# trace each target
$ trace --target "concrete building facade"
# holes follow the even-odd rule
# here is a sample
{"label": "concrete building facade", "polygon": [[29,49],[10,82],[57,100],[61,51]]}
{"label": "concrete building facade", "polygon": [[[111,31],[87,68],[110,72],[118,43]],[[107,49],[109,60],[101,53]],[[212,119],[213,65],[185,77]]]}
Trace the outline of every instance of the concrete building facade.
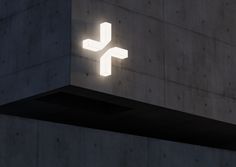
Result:
{"label": "concrete building facade", "polygon": [[[6,167],[17,166],[31,166],[35,167],[48,166],[85,166],[89,167],[104,166],[157,166],[170,167],[201,166],[234,167],[236,163],[236,85],[234,77],[236,60],[235,56],[236,50],[236,2],[228,0],[187,0],[56,0],[1,0],[0,8],[0,112],[4,115],[0,115],[0,166]],[[128,50],[128,58],[123,60],[112,59],[112,76],[104,77],[99,75],[100,57],[111,47],[120,47]],[[88,39],[99,40],[99,25],[104,22],[109,22],[112,26],[112,40],[102,51],[94,52],[87,50],[82,47],[83,40]]]}

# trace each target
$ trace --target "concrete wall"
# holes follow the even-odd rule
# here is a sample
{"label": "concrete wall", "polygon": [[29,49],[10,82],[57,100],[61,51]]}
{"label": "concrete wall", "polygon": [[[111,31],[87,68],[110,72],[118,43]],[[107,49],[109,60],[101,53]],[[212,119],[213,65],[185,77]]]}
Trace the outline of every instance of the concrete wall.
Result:
{"label": "concrete wall", "polygon": [[[72,37],[71,84],[103,92],[173,109],[210,118],[235,124],[236,122],[236,101],[235,97],[236,91],[236,81],[234,76],[236,60],[235,56],[236,50],[235,44],[236,38],[236,3],[232,1],[222,0],[211,1],[203,0],[145,0],[141,1],[129,0],[72,0]],[[113,76],[105,78],[99,76],[99,58],[98,54],[82,49],[81,44],[82,40],[88,38],[99,39],[99,24],[104,21],[111,22],[113,26],[113,38],[111,46],[118,46],[129,50],[129,58],[122,61],[113,59]]]}
{"label": "concrete wall", "polygon": [[32,167],[50,167],[54,166],[59,167],[108,167],[112,166],[117,167],[152,167],[156,166],[161,167],[210,167],[234,167],[236,164],[236,153],[224,150],[219,150],[210,148],[171,142],[161,140],[135,136],[116,133],[65,125],[45,122],[0,115],[0,167],[7,167],[23,166]]}
{"label": "concrete wall", "polygon": [[57,2],[50,0],[10,0],[1,0],[0,3],[0,104],[4,104],[10,102],[61,87],[69,83],[69,71],[70,39],[70,2],[66,0],[58,0]]}
{"label": "concrete wall", "polygon": [[[235,96],[236,91],[234,75],[236,60],[234,55],[235,51],[236,31],[235,14],[236,5],[233,1],[221,0],[211,1],[201,0],[197,1],[171,0],[146,0],[140,1],[128,0],[74,0],[70,1],[60,0],[56,3],[52,0],[30,0],[16,1],[1,0],[0,6],[0,104],[3,104],[59,88],[71,84],[77,86],[132,99],[177,110],[235,124],[236,120],[236,100]],[[81,44],[82,40],[88,38],[98,39],[98,25],[104,21],[112,22],[113,28],[113,38],[111,46],[118,46],[129,50],[129,58],[123,61],[113,60],[113,76],[106,78],[99,77],[99,64],[97,55],[82,49]]]}
{"label": "concrete wall", "polygon": [[[231,123],[236,124],[236,86],[234,75],[236,61],[235,56],[236,29],[235,14],[236,5],[234,1],[220,0],[187,0],[128,0],[56,0],[0,0],[0,105],[52,90],[71,84],[77,86],[161,106]],[[5,116],[0,116],[0,167],[26,166],[39,167],[54,166],[58,167],[71,166],[95,167],[110,166],[142,166],[178,167],[201,166],[232,167],[236,165],[236,156],[234,152],[140,137],[37,121]],[[112,22],[113,28],[113,40],[110,46],[118,46],[129,50],[129,58],[123,61],[113,60],[113,76],[106,78],[99,77],[98,56],[81,48],[81,43],[83,39],[89,38],[98,39],[98,24],[104,21]]]}

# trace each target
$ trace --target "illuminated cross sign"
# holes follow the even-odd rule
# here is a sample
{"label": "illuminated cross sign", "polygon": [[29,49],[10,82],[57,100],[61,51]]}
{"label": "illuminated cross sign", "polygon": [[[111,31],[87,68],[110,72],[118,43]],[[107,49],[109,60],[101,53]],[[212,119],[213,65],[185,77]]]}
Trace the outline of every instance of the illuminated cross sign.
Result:
{"label": "illuminated cross sign", "polygon": [[[110,23],[106,22],[105,22],[101,24],[100,25],[100,39],[101,40],[97,41],[90,39],[83,40],[83,48],[91,51],[96,52],[100,51],[106,47],[110,42],[112,38],[112,27]],[[100,61],[100,75],[104,76],[108,76],[111,75],[112,57],[118,58],[119,59],[123,59],[128,58],[128,50],[123,49],[118,47],[114,47],[109,49],[101,56]]]}

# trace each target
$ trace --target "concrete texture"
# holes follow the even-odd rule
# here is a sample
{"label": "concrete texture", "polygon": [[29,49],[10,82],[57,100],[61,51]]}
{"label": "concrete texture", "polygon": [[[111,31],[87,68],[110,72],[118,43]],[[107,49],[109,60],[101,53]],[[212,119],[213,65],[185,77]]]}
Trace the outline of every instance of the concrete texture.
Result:
{"label": "concrete texture", "polygon": [[[72,45],[71,68],[71,84],[77,86],[132,99],[147,103],[161,106],[234,124],[236,123],[236,101],[235,97],[236,91],[234,75],[236,60],[234,55],[236,51],[235,39],[236,25],[235,19],[236,5],[233,1],[219,0],[213,2],[204,0],[197,1],[171,0],[160,0],[156,1],[146,0],[137,2],[121,0],[117,1],[113,0],[72,0]],[[99,54],[82,49],[81,44],[82,40],[88,38],[99,39],[99,23],[105,21],[111,22],[113,26],[113,38],[111,46],[118,46],[129,50],[129,58],[122,61],[113,59],[113,76],[105,78],[99,76]]]}
{"label": "concrete texture", "polygon": [[[197,1],[165,0],[152,1],[148,0],[140,1],[110,0],[74,0],[70,1],[60,0],[55,3],[51,0],[13,1],[13,7],[8,0],[1,1],[0,24],[0,104],[4,104],[66,86],[70,84],[76,86],[136,100],[147,103],[161,106],[226,122],[236,124],[236,83],[234,75],[236,60],[234,55],[236,51],[235,39],[235,5],[234,1],[218,0],[213,2],[204,0]],[[81,46],[82,40],[88,38],[98,39],[98,33],[99,23],[104,21],[112,22],[113,28],[113,39],[110,46],[118,46],[129,50],[129,58],[123,61],[113,60],[113,76],[106,78],[99,77],[99,55],[83,50]]]}
{"label": "concrete texture", "polygon": [[0,2],[1,13],[0,11],[0,93],[0,104],[3,104],[27,97],[31,96],[61,87],[69,83],[69,78],[70,34],[70,20],[68,19],[70,16],[70,2],[64,0],[60,0],[54,3],[54,1],[42,0],[38,0],[10,1],[4,0]]}
{"label": "concrete texture", "polygon": [[[234,75],[236,60],[235,56],[236,50],[236,3],[232,0],[144,0],[140,1],[130,0],[25,0],[0,0],[0,105],[54,90],[69,85],[85,88],[146,103],[164,107],[229,123],[236,124],[236,82]],[[17,166],[49,167],[80,166],[94,167],[99,166],[142,166],[178,167],[201,166],[232,167],[236,165],[235,152],[170,142],[160,140],[101,131],[44,122],[4,116],[0,116],[0,166],[6,167]],[[112,70],[113,76],[105,78],[99,76],[99,55],[82,49],[81,42],[87,38],[98,39],[98,32],[99,24],[104,21],[112,22],[113,28],[113,37],[111,45],[121,47],[129,50],[129,58],[122,61],[114,60]],[[200,124],[198,128],[203,128]]]}
{"label": "concrete texture", "polygon": [[206,167],[212,166],[217,167],[234,167],[236,164],[236,153],[234,152],[184,144],[149,138],[90,129],[66,125],[13,117],[5,116],[0,116],[0,167],[7,167],[23,166],[34,167],[49,167],[53,166],[62,167],[99,167],[103,166],[126,167],[152,167],[156,166],[163,167],[199,167],[197,166]]}

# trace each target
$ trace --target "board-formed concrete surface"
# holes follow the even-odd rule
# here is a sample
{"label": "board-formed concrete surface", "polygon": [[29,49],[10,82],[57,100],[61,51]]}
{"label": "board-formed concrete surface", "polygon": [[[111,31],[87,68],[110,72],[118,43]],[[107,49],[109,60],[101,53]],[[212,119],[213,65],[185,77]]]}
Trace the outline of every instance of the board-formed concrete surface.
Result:
{"label": "board-formed concrete surface", "polygon": [[111,167],[152,167],[156,166],[161,167],[210,167],[235,167],[236,163],[236,153],[229,151],[178,143],[143,137],[134,136],[111,132],[97,130],[47,122],[8,116],[0,116],[0,167],[7,167],[25,166],[30,167],[50,167],[54,166],[59,167]]}

